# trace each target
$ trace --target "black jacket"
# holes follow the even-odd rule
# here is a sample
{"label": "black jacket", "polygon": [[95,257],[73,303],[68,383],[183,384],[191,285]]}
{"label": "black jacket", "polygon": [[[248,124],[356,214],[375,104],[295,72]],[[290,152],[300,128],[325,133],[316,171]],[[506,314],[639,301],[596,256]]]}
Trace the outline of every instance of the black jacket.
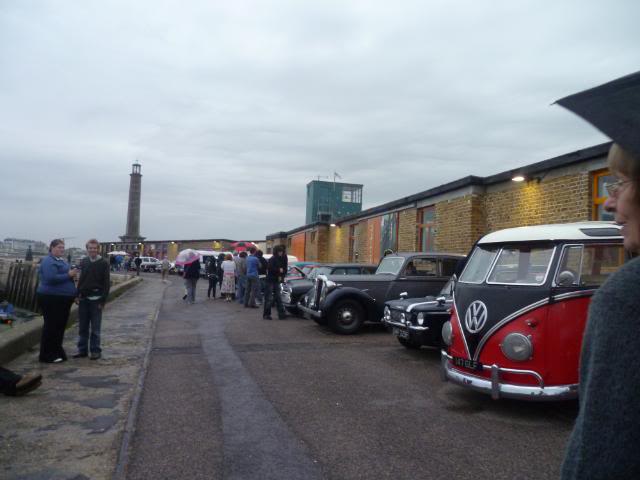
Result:
{"label": "black jacket", "polygon": [[101,303],[105,303],[109,293],[110,287],[110,267],[107,261],[103,257],[93,262],[88,257],[83,258],[80,264],[80,278],[78,284],[78,291],[81,298],[92,296],[100,296]]}
{"label": "black jacket", "polygon": [[287,256],[274,255],[268,260],[267,275],[267,281],[271,283],[275,283],[284,282],[284,277],[286,276],[288,259]]}
{"label": "black jacket", "polygon": [[267,274],[268,264],[267,260],[264,257],[260,256],[259,258],[258,256],[259,262],[259,275],[265,275]]}
{"label": "black jacket", "polygon": [[188,278],[191,279],[195,278],[196,279],[200,278],[200,262],[201,261],[197,260],[192,263],[186,266],[185,269],[184,274],[184,278]]}

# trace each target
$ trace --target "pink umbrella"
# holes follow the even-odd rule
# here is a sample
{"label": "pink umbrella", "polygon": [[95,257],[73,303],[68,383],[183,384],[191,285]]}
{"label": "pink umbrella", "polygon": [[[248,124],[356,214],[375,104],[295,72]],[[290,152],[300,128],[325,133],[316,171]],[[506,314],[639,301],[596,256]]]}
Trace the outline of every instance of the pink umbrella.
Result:
{"label": "pink umbrella", "polygon": [[195,261],[200,259],[200,254],[196,250],[190,249],[186,249],[180,252],[179,252],[176,258],[175,264],[183,266],[191,264]]}
{"label": "pink umbrella", "polygon": [[239,242],[234,242],[230,245],[234,251],[238,252],[245,251],[252,247],[257,247],[254,243],[247,241],[237,241]]}

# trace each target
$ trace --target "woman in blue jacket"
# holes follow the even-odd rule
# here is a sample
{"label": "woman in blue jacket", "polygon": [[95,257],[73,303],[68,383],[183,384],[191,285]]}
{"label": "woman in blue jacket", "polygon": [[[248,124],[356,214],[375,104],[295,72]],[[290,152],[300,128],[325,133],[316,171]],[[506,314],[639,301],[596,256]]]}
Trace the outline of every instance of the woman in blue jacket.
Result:
{"label": "woman in blue jacket", "polygon": [[78,269],[71,269],[63,257],[65,248],[63,240],[55,239],[50,243],[49,255],[42,260],[39,269],[39,285],[37,291],[39,304],[44,318],[44,322],[41,339],[39,361],[47,363],[59,363],[68,359],[63,348],[64,333],[67,325],[71,306],[77,294],[75,282],[78,273]]}

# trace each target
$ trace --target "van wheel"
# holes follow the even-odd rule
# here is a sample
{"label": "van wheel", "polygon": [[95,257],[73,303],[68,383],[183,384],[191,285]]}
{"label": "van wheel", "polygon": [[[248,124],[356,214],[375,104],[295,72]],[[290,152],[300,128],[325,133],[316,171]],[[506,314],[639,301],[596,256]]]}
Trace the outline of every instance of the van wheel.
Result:
{"label": "van wheel", "polygon": [[398,340],[400,344],[409,349],[419,349],[421,346],[421,344],[410,338],[408,339],[397,337]]}
{"label": "van wheel", "polygon": [[347,335],[356,333],[361,327],[364,322],[364,310],[358,301],[351,300],[344,300],[337,303],[332,309],[329,315],[328,324],[332,331],[339,334]]}

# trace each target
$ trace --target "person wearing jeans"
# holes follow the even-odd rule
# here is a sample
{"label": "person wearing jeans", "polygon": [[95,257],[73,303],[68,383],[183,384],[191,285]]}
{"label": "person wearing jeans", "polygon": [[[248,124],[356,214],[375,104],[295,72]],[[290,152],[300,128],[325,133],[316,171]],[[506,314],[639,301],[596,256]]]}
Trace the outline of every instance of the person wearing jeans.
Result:
{"label": "person wearing jeans", "polygon": [[91,360],[98,360],[101,356],[101,328],[102,312],[110,291],[110,276],[109,263],[98,254],[99,244],[96,239],[90,239],[86,245],[88,256],[83,259],[80,266],[80,279],[78,283],[79,301],[78,315],[79,321],[79,333],[77,346],[78,352],[72,357],[77,358],[88,357],[89,351]]}
{"label": "person wearing jeans", "polygon": [[195,295],[197,282],[200,277],[200,260],[196,260],[190,264],[185,266],[184,277],[185,287],[187,291],[187,296],[186,301],[191,304],[195,304]]}
{"label": "person wearing jeans", "polygon": [[244,308],[257,308],[256,299],[258,295],[259,283],[259,268],[260,262],[256,255],[257,250],[254,246],[249,249],[250,254],[247,258],[246,265],[246,282],[244,300]]}

